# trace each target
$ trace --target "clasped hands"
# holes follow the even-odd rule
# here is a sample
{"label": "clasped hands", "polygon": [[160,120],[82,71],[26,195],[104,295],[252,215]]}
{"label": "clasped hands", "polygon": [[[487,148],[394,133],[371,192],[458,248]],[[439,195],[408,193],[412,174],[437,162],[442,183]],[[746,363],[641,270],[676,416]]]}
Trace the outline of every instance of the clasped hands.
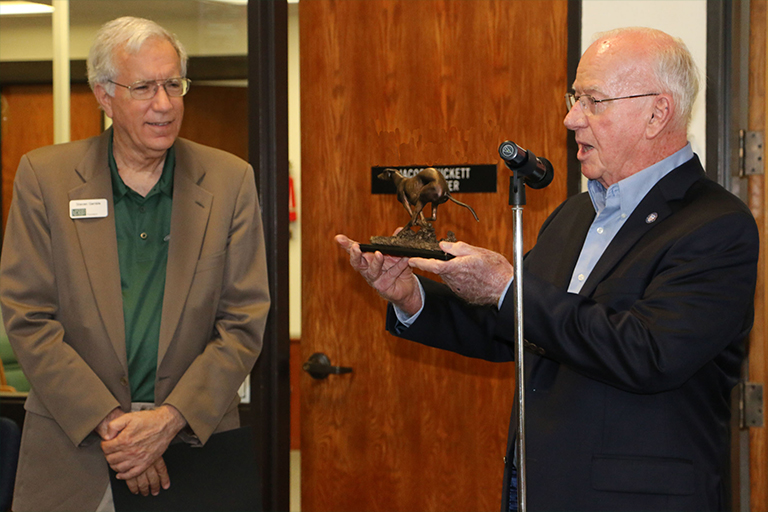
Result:
{"label": "clasped hands", "polygon": [[373,253],[361,251],[358,243],[343,235],[336,235],[335,240],[349,255],[350,263],[382,297],[391,302],[405,313],[411,316],[419,311],[422,305],[418,284],[411,269],[415,268],[439,275],[452,291],[469,303],[481,305],[497,305],[514,273],[511,263],[501,254],[482,248],[472,246],[463,242],[440,242],[440,249],[455,257],[447,261],[435,259],[396,257],[377,252]]}
{"label": "clasped hands", "polygon": [[163,489],[170,488],[170,480],[162,455],[176,434],[187,424],[178,410],[167,404],[156,409],[126,413],[116,407],[94,430],[102,439],[101,447],[111,468],[118,473],[117,478],[125,481],[132,493],[146,496],[150,493],[156,495]]}

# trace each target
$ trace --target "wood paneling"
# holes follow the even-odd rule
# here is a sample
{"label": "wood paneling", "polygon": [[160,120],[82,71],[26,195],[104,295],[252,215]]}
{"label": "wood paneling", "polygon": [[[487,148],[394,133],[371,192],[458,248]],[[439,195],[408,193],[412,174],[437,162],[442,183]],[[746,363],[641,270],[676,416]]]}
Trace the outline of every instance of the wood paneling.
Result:
{"label": "wood paneling", "polygon": [[179,136],[213,147],[230,152],[246,160],[248,159],[247,88],[243,87],[230,87],[207,85],[203,86],[197,85],[193,82],[192,87],[184,99],[185,110],[183,123]]}
{"label": "wood paneling", "polygon": [[[563,95],[567,90],[567,3],[562,1],[515,2],[503,1],[317,1],[300,3],[303,227],[303,281],[302,360],[319,351],[327,354],[334,365],[353,366],[354,373],[316,381],[302,374],[302,510],[364,511],[498,510],[507,430],[514,392],[514,365],[478,361],[393,338],[384,331],[385,303],[350,269],[346,256],[331,239],[340,232],[358,240],[389,233],[408,219],[394,196],[371,196],[370,167],[425,164],[498,163],[497,147],[507,138],[551,160],[557,175],[549,189],[527,192],[525,244],[529,249],[543,220],[566,196],[566,131],[563,125]],[[463,208],[445,205],[435,226],[441,237],[450,228],[461,240],[512,255],[512,214],[508,205],[509,172],[499,165],[497,194],[454,194],[477,210],[480,224]]]}
{"label": "wood paneling", "polygon": [[[12,196],[13,180],[21,157],[29,151],[53,143],[53,102],[51,85],[15,85],[2,88],[2,196],[2,224],[4,229]],[[86,84],[72,84],[71,89],[71,140],[83,139],[101,133],[101,112],[93,95]]]}

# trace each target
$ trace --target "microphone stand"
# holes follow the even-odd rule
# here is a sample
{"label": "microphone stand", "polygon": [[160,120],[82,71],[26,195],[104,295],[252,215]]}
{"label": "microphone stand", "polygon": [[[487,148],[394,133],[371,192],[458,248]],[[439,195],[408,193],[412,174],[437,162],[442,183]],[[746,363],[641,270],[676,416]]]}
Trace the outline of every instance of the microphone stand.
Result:
{"label": "microphone stand", "polygon": [[522,271],[523,249],[523,207],[526,203],[524,178],[518,170],[514,170],[510,180],[509,203],[513,211],[513,258],[514,276],[513,289],[514,307],[516,316],[515,327],[515,341],[516,383],[518,400],[517,405],[517,418],[518,426],[516,440],[516,457],[518,512],[526,512],[526,490],[525,417],[525,390],[523,320],[523,280]]}
{"label": "microphone stand", "polygon": [[526,203],[525,190],[525,183],[527,179],[531,188],[544,188],[551,182],[553,175],[551,164],[544,159],[537,159],[533,153],[526,151],[527,157],[523,162],[518,160],[511,162],[506,157],[511,156],[503,149],[505,145],[510,144],[520,150],[514,143],[504,142],[499,151],[506,164],[513,172],[510,182],[509,203],[514,213],[513,224],[514,237],[513,256],[514,278],[514,305],[516,317],[515,326],[515,337],[516,383],[518,400],[517,405],[518,411],[517,418],[518,426],[516,440],[516,456],[518,507],[518,512],[526,512],[527,503],[526,486],[525,418],[525,393],[523,299],[523,224],[522,219],[523,207]]}

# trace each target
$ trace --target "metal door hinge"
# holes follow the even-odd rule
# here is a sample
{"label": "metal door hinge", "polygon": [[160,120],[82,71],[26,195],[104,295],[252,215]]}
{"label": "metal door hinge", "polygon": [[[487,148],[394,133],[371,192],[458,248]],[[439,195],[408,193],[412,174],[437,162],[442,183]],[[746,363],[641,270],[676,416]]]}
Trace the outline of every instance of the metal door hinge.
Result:
{"label": "metal door hinge", "polygon": [[760,131],[753,131],[739,130],[739,172],[741,177],[753,175],[760,175],[764,174],[765,163],[764,138],[764,132]]}
{"label": "metal door hinge", "polygon": [[745,429],[751,427],[763,427],[763,385],[758,383],[750,382],[739,382],[739,402],[740,428]]}

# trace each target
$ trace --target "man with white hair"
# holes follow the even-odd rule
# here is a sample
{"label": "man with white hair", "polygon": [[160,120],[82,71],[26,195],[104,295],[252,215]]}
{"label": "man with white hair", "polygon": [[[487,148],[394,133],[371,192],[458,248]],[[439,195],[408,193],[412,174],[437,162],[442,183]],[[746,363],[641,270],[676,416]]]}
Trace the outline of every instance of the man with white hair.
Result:
{"label": "man with white hair", "polygon": [[114,510],[107,466],[111,466],[134,493],[157,495],[172,482],[162,456],[173,439],[201,445],[214,433],[239,427],[238,389],[259,355],[269,303],[263,233],[253,168],[233,155],[178,138],[190,81],[186,77],[186,53],[177,38],[150,20],[126,17],[105,24],[98,33],[88,58],[89,82],[102,109],[114,122],[110,129],[91,139],[34,150],[22,158],[17,172],[0,265],[0,301],[9,339],[30,382],[13,506],[13,510]]}
{"label": "man with white hair", "polygon": [[[575,132],[582,172],[589,180],[589,192],[570,197],[545,220],[536,245],[524,258],[524,334],[526,346],[526,419],[528,508],[533,511],[718,510],[728,509],[730,392],[738,380],[747,337],[752,325],[759,236],[753,216],[743,203],[708,178],[687,140],[687,126],[698,87],[697,71],[685,44],[657,30],[633,28],[602,33],[581,57],[572,93],[566,95],[566,127]],[[441,243],[442,249],[456,257],[449,261],[394,257],[360,252],[358,244],[339,234],[336,241],[349,252],[351,265],[389,302],[387,329],[402,338],[492,361],[512,360],[515,309],[508,288],[514,275],[512,265],[500,254],[463,243]],[[513,452],[516,421],[514,414],[505,464],[502,510],[516,510],[516,471]],[[412,267],[439,274],[446,285],[413,275]]]}

